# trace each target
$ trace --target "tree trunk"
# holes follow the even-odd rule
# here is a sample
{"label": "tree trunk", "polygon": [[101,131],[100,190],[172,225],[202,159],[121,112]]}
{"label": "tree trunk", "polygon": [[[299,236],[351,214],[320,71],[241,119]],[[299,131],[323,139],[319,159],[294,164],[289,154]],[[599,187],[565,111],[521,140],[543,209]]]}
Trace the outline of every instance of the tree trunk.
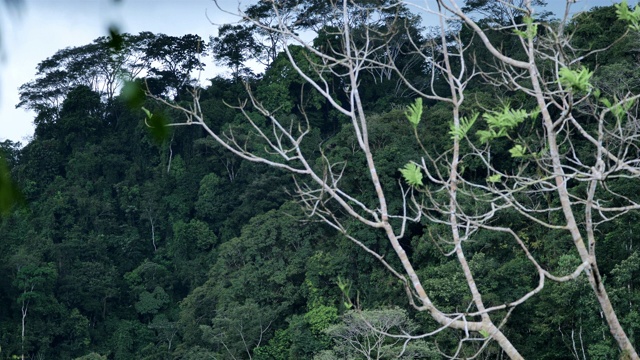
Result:
{"label": "tree trunk", "polygon": [[609,327],[611,333],[622,352],[620,359],[629,359],[636,360],[640,359],[634,347],[626,334],[619,321],[603,284],[597,267],[593,266],[587,272],[587,274],[591,285],[597,298],[603,313],[603,315]]}

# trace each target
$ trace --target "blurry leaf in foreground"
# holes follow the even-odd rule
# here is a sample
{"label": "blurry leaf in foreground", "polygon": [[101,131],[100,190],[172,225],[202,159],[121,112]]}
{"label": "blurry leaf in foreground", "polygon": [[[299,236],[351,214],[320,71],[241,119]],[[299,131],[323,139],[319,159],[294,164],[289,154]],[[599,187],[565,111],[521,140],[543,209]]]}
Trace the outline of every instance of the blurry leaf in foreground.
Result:
{"label": "blurry leaf in foreground", "polygon": [[126,103],[130,108],[134,108],[136,109],[142,107],[145,101],[146,95],[142,87],[142,84],[138,81],[127,81],[123,87],[121,94]]}
{"label": "blurry leaf in foreground", "polygon": [[168,121],[166,117],[163,113],[158,113],[154,114],[144,107],[140,108],[145,112],[146,116],[145,120],[145,124],[149,130],[152,137],[157,143],[162,143],[168,136]]}
{"label": "blurry leaf in foreground", "polygon": [[24,199],[21,193],[10,177],[9,170],[5,158],[0,154],[0,215],[7,215],[15,204],[24,204]]}
{"label": "blurry leaf in foreground", "polygon": [[[7,20],[12,21],[16,18],[22,16],[21,12],[24,4],[24,0],[0,0],[0,14],[3,22]],[[4,32],[9,29],[6,28],[6,24],[0,23],[0,62],[6,61],[6,52],[4,48],[3,37]]]}
{"label": "blurry leaf in foreground", "polygon": [[118,28],[114,25],[109,26],[109,39],[108,44],[109,48],[117,52],[122,50],[124,42],[124,39]]}

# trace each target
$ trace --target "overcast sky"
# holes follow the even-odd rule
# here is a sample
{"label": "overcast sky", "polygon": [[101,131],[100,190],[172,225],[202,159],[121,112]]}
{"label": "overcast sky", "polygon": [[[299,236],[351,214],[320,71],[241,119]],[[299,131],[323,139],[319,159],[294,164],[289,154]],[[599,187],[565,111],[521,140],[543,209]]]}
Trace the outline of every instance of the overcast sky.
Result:
{"label": "overcast sky", "polygon": [[[198,34],[204,39],[217,35],[217,28],[211,22],[219,24],[235,21],[233,17],[220,11],[211,0],[24,0],[22,8],[17,12],[12,12],[2,7],[0,11],[0,33],[4,58],[0,63],[0,141],[7,139],[25,144],[33,133],[33,114],[14,107],[19,102],[18,87],[34,78],[37,64],[65,47],[86,45],[98,37],[106,35],[108,27],[115,24],[122,32],[135,33],[146,31],[177,36],[188,34]],[[595,6],[607,6],[617,1],[609,0],[579,0],[573,7],[573,11],[583,11]],[[207,63],[207,70],[201,77],[209,78],[225,71]],[[226,9],[233,10],[238,8],[238,0],[222,0],[218,2]],[[548,0],[550,10],[554,11],[563,7],[565,0]],[[243,7],[251,1],[242,0]],[[632,0],[628,2],[635,4],[637,0]]]}
{"label": "overcast sky", "polygon": [[[177,36],[188,34],[197,34],[207,41],[210,35],[217,35],[217,28],[211,22],[219,24],[235,21],[233,17],[220,11],[211,0],[122,0],[117,2],[112,0],[24,0],[23,6],[18,13],[7,12],[3,7],[0,22],[4,59],[0,64],[0,141],[7,139],[24,142],[33,134],[33,113],[28,113],[21,109],[15,109],[15,105],[19,102],[18,86],[35,78],[36,67],[39,62],[51,56],[60,49],[88,44],[98,37],[106,35],[108,27],[115,24],[122,32],[135,33],[146,31]],[[207,63],[207,70],[202,78],[212,77],[223,70]],[[238,0],[221,0],[221,4],[230,10],[238,9]]]}

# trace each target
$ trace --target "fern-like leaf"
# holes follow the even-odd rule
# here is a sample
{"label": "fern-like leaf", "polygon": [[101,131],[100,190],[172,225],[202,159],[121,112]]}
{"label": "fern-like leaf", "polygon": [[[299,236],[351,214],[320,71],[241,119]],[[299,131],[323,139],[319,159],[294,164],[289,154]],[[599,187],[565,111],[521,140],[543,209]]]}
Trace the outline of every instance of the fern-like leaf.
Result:
{"label": "fern-like leaf", "polygon": [[423,110],[422,102],[422,98],[416,98],[415,103],[408,106],[405,115],[414,128],[415,129],[418,125],[421,119]]}
{"label": "fern-like leaf", "polygon": [[627,0],[624,0],[619,3],[615,5],[616,9],[616,13],[619,19],[629,22],[628,23],[629,28],[636,31],[640,31],[640,4],[636,4],[636,5],[633,11],[630,11],[628,5]]}
{"label": "fern-like leaf", "polygon": [[495,174],[493,175],[492,175],[487,178],[487,182],[493,183],[497,183],[501,181],[501,175],[499,174]]}
{"label": "fern-like leaf", "polygon": [[526,149],[524,146],[517,144],[519,145],[516,145],[511,149],[509,151],[512,157],[515,158],[523,157],[525,155]]}
{"label": "fern-like leaf", "polygon": [[460,119],[460,124],[457,128],[453,123],[450,126],[450,130],[449,134],[452,134],[452,139],[457,140],[463,139],[476,121],[479,115],[478,113],[473,113],[470,119],[465,117]]}
{"label": "fern-like leaf", "polygon": [[423,184],[422,180],[423,176],[420,169],[416,164],[412,163],[408,163],[401,169],[399,169],[403,177],[408,184],[415,187],[422,186]]}
{"label": "fern-like leaf", "polygon": [[593,74],[594,73],[590,71],[583,66],[578,70],[572,70],[566,67],[561,68],[558,75],[559,75],[558,79],[561,84],[566,87],[570,88],[575,91],[585,92],[591,89],[592,87],[591,83],[589,82]]}

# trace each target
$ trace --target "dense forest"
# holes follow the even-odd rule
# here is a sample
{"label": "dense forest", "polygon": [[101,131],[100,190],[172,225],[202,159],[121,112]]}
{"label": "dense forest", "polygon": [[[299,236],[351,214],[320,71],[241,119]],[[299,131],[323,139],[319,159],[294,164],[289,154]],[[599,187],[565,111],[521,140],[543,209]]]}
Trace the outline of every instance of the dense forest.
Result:
{"label": "dense forest", "polygon": [[[446,359],[451,358],[636,359],[635,349],[640,343],[640,213],[637,96],[640,85],[640,10],[621,5],[595,8],[565,20],[544,11],[544,1],[533,1],[539,14],[529,16],[529,1],[516,1],[515,9],[499,2],[468,1],[463,9],[441,7],[450,17],[429,28],[410,6],[391,0],[366,1],[335,7],[324,1],[275,2],[263,0],[245,9],[239,23],[220,27],[217,37],[113,33],[83,46],[63,49],[38,64],[36,78],[20,87],[20,107],[35,111],[35,134],[29,143],[0,142],[0,359]],[[229,68],[232,76],[196,81],[200,70],[215,63]],[[312,43],[294,42],[302,32],[315,34]],[[260,61],[267,69],[256,75],[247,62]],[[555,119],[555,136],[540,124],[548,118]],[[542,79],[544,96],[537,102],[537,79]],[[524,70],[537,60],[535,77]],[[559,168],[567,176],[557,182]]]}

